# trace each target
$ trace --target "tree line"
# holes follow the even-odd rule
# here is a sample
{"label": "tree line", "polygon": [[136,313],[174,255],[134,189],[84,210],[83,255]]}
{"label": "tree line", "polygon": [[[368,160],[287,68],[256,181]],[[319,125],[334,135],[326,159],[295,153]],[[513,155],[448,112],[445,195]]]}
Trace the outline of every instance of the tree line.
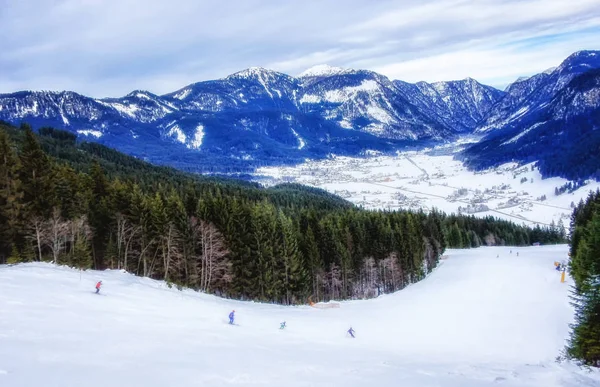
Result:
{"label": "tree line", "polygon": [[46,260],[83,269],[118,269],[223,296],[288,304],[305,303],[310,296],[314,300],[363,298],[397,290],[422,279],[434,269],[445,248],[505,244],[523,245],[536,241],[556,243],[563,241],[549,229],[531,229],[491,217],[483,219],[459,216],[447,216],[438,212],[366,211],[320,189],[290,183],[266,189],[254,183],[187,174],[170,168],[154,166],[98,144],[78,143],[74,134],[50,128],[41,128],[36,135],[27,124],[17,128],[0,123],[0,264]]}
{"label": "tree line", "polygon": [[575,321],[572,327],[571,335],[567,349],[567,356],[577,360],[586,365],[600,367],[600,190],[595,193],[591,193],[585,202],[581,201],[573,211],[571,226],[571,246],[570,253],[571,257],[569,265],[570,273],[575,283],[572,294],[572,303],[575,308]]}

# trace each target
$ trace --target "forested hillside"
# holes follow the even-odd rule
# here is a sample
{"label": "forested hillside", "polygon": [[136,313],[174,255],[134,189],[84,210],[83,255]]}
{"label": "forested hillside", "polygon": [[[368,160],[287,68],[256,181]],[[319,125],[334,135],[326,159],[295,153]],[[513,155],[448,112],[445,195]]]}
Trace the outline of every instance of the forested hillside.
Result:
{"label": "forested hillside", "polygon": [[19,128],[0,124],[0,263],[45,260],[82,268],[115,268],[228,297],[286,303],[303,303],[311,296],[315,300],[358,298],[396,290],[421,279],[434,268],[446,247],[470,247],[482,244],[528,244],[532,242],[555,243],[563,241],[564,236],[556,229],[531,229],[491,218],[449,217],[437,212],[375,212],[362,210],[339,198],[318,189],[296,185],[284,185],[266,189],[252,183],[187,174],[166,167],[157,167],[97,144],[77,143],[74,134],[43,127],[37,136],[26,124]]}
{"label": "forested hillside", "polygon": [[580,361],[584,364],[600,367],[600,190],[587,198],[586,203],[582,202],[575,208],[572,219],[572,234],[570,271],[575,283],[573,291],[573,303],[576,309],[575,322],[567,351],[568,355]]}

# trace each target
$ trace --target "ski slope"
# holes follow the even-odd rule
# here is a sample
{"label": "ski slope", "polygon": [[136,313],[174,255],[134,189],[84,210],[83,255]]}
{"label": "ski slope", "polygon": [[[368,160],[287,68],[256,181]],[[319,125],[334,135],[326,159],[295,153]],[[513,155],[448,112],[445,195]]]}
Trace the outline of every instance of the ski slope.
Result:
{"label": "ski slope", "polygon": [[[484,386],[600,386],[600,373],[582,370],[569,363],[557,364],[555,359],[563,347],[573,315],[568,299],[569,281],[561,283],[552,261],[566,259],[567,245],[522,248],[497,247],[447,251],[448,258],[425,280],[396,293],[371,300],[342,302],[339,309],[322,310],[306,306],[291,307],[227,300],[190,291],[171,290],[162,282],[133,276],[119,271],[83,272],[42,263],[0,267],[0,387],[42,386],[46,387],[217,386],[443,386],[457,387]],[[227,314],[236,309],[236,326],[227,325]],[[100,279],[105,284],[100,295],[94,294],[94,283]],[[347,338],[346,331],[351,326],[356,330],[356,339]],[[279,322],[286,320],[289,326],[279,331]]]}

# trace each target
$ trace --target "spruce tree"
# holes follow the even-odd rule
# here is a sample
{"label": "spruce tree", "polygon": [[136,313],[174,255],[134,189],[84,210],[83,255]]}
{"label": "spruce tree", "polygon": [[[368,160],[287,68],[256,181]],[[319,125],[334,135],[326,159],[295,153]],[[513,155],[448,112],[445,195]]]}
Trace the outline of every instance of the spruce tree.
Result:
{"label": "spruce tree", "polygon": [[21,183],[18,177],[19,171],[19,161],[6,133],[0,129],[0,263],[9,252],[13,252],[16,239],[21,228],[22,196]]}
{"label": "spruce tree", "polygon": [[52,162],[44,152],[31,128],[28,125],[24,126],[25,132],[25,139],[19,156],[21,165],[19,176],[22,184],[23,196],[23,200],[26,204],[26,210],[29,217],[34,217],[38,216],[45,219],[49,218],[55,203],[55,199],[53,189],[53,176]]}
{"label": "spruce tree", "polygon": [[42,235],[45,230],[42,230],[45,220],[49,218],[52,210],[56,204],[53,187],[53,167],[51,161],[41,147],[34,133],[28,125],[24,125],[25,139],[19,157],[21,165],[19,176],[22,185],[24,209],[25,226],[30,229],[35,241],[35,249],[37,252],[37,259],[42,261]]}

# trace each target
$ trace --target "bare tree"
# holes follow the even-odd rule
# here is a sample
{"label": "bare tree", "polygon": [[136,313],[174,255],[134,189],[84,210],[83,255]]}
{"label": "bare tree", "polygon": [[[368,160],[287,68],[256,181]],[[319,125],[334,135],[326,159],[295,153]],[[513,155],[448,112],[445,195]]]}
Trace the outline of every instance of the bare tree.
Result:
{"label": "bare tree", "polygon": [[361,269],[361,276],[359,289],[359,295],[364,298],[367,298],[376,296],[376,292],[377,286],[379,282],[379,270],[377,266],[373,257],[369,257],[364,259],[363,266]]}
{"label": "bare tree", "polygon": [[166,282],[169,278],[169,272],[171,265],[174,260],[176,261],[176,266],[179,267],[183,255],[181,253],[179,246],[179,235],[177,231],[173,222],[169,222],[166,229],[166,234],[161,237],[162,252],[164,269],[164,279]]}
{"label": "bare tree", "polygon": [[47,222],[47,230],[48,230],[46,243],[52,252],[53,256],[53,263],[58,264],[58,260],[61,252],[65,249],[66,241],[69,231],[69,222],[62,219],[61,213],[59,208],[53,208],[52,217]]}
{"label": "bare tree", "polygon": [[332,299],[339,298],[342,285],[341,272],[340,267],[335,264],[331,264],[330,270],[327,275],[328,284],[330,297]]}
{"label": "bare tree", "polygon": [[381,260],[379,264],[381,268],[381,277],[384,289],[392,292],[397,290],[403,287],[402,278],[402,271],[400,266],[398,262],[396,253],[391,253],[386,259]]}
{"label": "bare tree", "polygon": [[139,255],[137,272],[139,276],[140,270],[140,265],[142,265],[142,276],[147,277],[151,271],[151,269],[148,264],[147,257],[147,253],[150,248],[154,245],[155,240],[146,238],[142,232],[139,242]]}
{"label": "bare tree", "polygon": [[92,236],[92,231],[88,223],[86,215],[79,216],[81,217],[76,218],[69,222],[71,236],[70,234],[70,242],[74,244],[77,240],[82,239],[86,241],[90,240]]}
{"label": "bare tree", "polygon": [[29,238],[35,241],[37,249],[38,261],[42,261],[42,254],[44,241],[47,239],[47,222],[41,217],[37,216],[32,219],[31,228],[32,234]]}
{"label": "bare tree", "polygon": [[117,268],[120,269],[121,267],[128,271],[128,255],[131,249],[132,242],[137,233],[141,230],[141,227],[133,225],[123,214],[117,213],[116,217],[117,225],[116,242],[117,240]]}
{"label": "bare tree", "polygon": [[213,286],[219,282],[227,282],[231,281],[231,266],[227,258],[229,251],[227,250],[223,236],[213,224],[200,220],[197,225],[198,229],[199,240],[202,249],[200,279],[200,289],[206,292],[210,292]]}
{"label": "bare tree", "polygon": [[325,298],[326,289],[327,285],[326,274],[323,269],[320,268],[314,271],[313,278],[313,293],[315,296],[317,302],[324,300]]}

